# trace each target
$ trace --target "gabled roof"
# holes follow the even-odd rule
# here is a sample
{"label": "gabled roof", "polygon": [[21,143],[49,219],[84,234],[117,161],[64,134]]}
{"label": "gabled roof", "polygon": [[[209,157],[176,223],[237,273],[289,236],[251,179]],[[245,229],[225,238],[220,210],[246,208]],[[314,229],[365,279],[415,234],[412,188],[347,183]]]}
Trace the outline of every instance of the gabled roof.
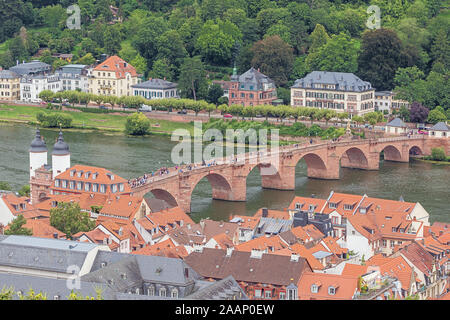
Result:
{"label": "gabled roof", "polygon": [[117,56],[110,56],[103,62],[95,67],[93,71],[115,72],[116,79],[120,79],[125,78],[127,72],[133,77],[137,77],[138,75],[135,68],[124,60]]}
{"label": "gabled roof", "polygon": [[412,243],[406,246],[399,251],[403,256],[407,259],[418,269],[427,276],[431,274],[433,270],[434,259],[432,255],[416,242],[412,242]]}
{"label": "gabled roof", "polygon": [[199,273],[202,277],[217,279],[222,279],[231,275],[238,281],[286,286],[292,284],[297,284],[299,278],[303,272],[311,270],[305,259],[299,257],[298,261],[291,261],[291,257],[287,256],[272,254],[264,254],[259,258],[254,258],[250,257],[250,252],[245,252],[233,250],[229,257],[226,250],[204,248],[202,252],[192,252],[189,256],[185,258],[186,263]]}
{"label": "gabled roof", "polygon": [[402,119],[398,118],[394,118],[394,119],[390,121],[390,122],[386,124],[386,126],[395,127],[403,127],[401,128],[407,127],[405,123],[404,123]]}
{"label": "gabled roof", "polygon": [[279,235],[268,237],[263,236],[240,244],[235,247],[235,250],[240,251],[250,252],[253,250],[258,250],[262,251],[267,250],[267,252],[271,252],[286,248],[288,245],[281,239]]}
{"label": "gabled roof", "polygon": [[[288,211],[284,211],[278,210],[267,209],[267,214],[266,218],[281,219],[285,220],[289,220],[290,219],[290,215]],[[254,215],[255,218],[264,216],[263,215],[263,209],[266,209],[264,208],[260,208]]]}
{"label": "gabled roof", "polygon": [[220,221],[216,221],[208,219],[204,219],[200,221],[200,226],[202,226],[202,233],[206,236],[206,240],[208,241],[213,237],[220,234],[224,233],[225,234],[231,238],[235,237],[234,236],[237,232],[239,226],[235,223]]}
{"label": "gabled roof", "polygon": [[[323,300],[352,300],[357,290],[358,281],[358,277],[332,274],[306,272],[300,277],[298,292],[300,300],[308,300],[312,299]],[[311,289],[314,284],[317,288],[317,293],[313,293]],[[330,287],[334,288],[335,294],[330,294],[329,289]]]}
{"label": "gabled roof", "polygon": [[248,300],[248,298],[243,290],[233,277],[231,275],[221,280],[212,282],[205,282],[205,285],[200,288],[192,294],[184,298],[186,299],[191,300]]}
{"label": "gabled roof", "polygon": [[448,131],[446,132],[450,131],[450,127],[444,122],[439,122],[434,125],[434,126],[430,128],[430,130],[437,131]]}

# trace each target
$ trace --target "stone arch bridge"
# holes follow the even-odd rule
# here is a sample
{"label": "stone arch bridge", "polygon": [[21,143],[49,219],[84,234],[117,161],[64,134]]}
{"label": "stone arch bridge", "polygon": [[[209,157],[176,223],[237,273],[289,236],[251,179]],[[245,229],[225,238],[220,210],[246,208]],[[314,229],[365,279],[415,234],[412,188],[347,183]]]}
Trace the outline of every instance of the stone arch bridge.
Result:
{"label": "stone arch bridge", "polygon": [[349,140],[337,142],[327,142],[309,145],[291,145],[265,151],[242,154],[233,159],[229,158],[216,159],[214,166],[197,165],[189,171],[183,166],[181,171],[169,167],[169,173],[147,178],[146,183],[132,187],[132,194],[141,197],[150,192],[157,198],[164,200],[171,206],[179,206],[186,212],[190,212],[192,193],[199,181],[206,177],[211,185],[213,199],[232,201],[246,201],[246,182],[248,174],[257,166],[261,175],[263,188],[282,190],[295,190],[295,169],[297,164],[301,159],[305,160],[307,167],[307,174],[308,178],[327,179],[339,179],[340,167],[352,168],[366,170],[379,170],[380,153],[384,152],[384,161],[409,162],[410,155],[430,155],[432,147],[444,147],[448,155],[450,151],[450,144],[448,139],[440,139],[421,136],[412,136],[404,137],[358,140]]}

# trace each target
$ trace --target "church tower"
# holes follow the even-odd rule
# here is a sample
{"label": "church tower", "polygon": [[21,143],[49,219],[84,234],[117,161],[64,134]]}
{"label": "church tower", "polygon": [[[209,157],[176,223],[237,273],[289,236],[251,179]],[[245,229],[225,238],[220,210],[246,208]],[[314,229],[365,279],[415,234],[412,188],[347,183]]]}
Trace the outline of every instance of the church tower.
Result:
{"label": "church tower", "polygon": [[70,153],[68,144],[64,142],[62,131],[60,129],[59,136],[57,141],[54,145],[52,155],[52,167],[53,179],[58,175],[64,172],[70,168]]}
{"label": "church tower", "polygon": [[35,170],[47,164],[47,154],[48,150],[45,142],[41,136],[39,128],[36,129],[36,134],[35,138],[32,142],[29,150],[30,162],[30,180],[35,174]]}

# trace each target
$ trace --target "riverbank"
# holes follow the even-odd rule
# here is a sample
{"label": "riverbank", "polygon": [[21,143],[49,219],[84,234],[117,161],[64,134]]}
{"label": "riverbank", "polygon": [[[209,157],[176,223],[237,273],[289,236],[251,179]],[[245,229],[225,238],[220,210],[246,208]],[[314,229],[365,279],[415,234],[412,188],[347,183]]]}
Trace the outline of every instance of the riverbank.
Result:
{"label": "riverbank", "polygon": [[450,165],[450,160],[444,161],[440,161],[432,160],[421,158],[414,158],[414,160],[415,160],[428,163],[442,165]]}
{"label": "riverbank", "polygon": [[[126,121],[126,117],[129,113],[116,112],[114,113],[95,113],[76,111],[63,110],[63,111],[45,109],[45,107],[8,105],[2,104],[0,107],[0,122],[26,124],[35,126],[39,124],[36,119],[36,114],[40,111],[45,111],[51,113],[61,113],[70,114],[73,118],[73,126],[72,130],[85,130],[90,131],[94,130],[101,131],[106,131],[119,133],[124,131]],[[192,135],[194,127],[192,123],[174,122],[166,120],[161,120],[149,119],[151,124],[151,134],[170,136],[175,129],[187,129]]]}

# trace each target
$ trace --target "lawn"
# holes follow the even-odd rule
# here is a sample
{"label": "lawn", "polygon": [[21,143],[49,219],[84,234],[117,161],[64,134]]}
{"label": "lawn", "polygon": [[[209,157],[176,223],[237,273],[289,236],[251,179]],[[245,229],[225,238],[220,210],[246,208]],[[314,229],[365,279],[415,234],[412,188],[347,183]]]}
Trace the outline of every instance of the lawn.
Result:
{"label": "lawn", "polygon": [[[62,111],[48,110],[44,108],[28,106],[22,106],[0,105],[0,121],[4,121],[19,122],[35,124],[36,122],[36,115],[40,110],[56,113],[61,112],[69,114],[73,117],[73,125],[77,128],[93,129],[115,131],[123,131],[125,126],[126,118],[127,114],[116,114],[96,113],[80,112]],[[174,130],[179,128],[186,129],[193,134],[193,125],[189,123],[174,122],[163,120],[149,119],[152,125],[151,130],[152,132],[162,134],[171,134]]]}

